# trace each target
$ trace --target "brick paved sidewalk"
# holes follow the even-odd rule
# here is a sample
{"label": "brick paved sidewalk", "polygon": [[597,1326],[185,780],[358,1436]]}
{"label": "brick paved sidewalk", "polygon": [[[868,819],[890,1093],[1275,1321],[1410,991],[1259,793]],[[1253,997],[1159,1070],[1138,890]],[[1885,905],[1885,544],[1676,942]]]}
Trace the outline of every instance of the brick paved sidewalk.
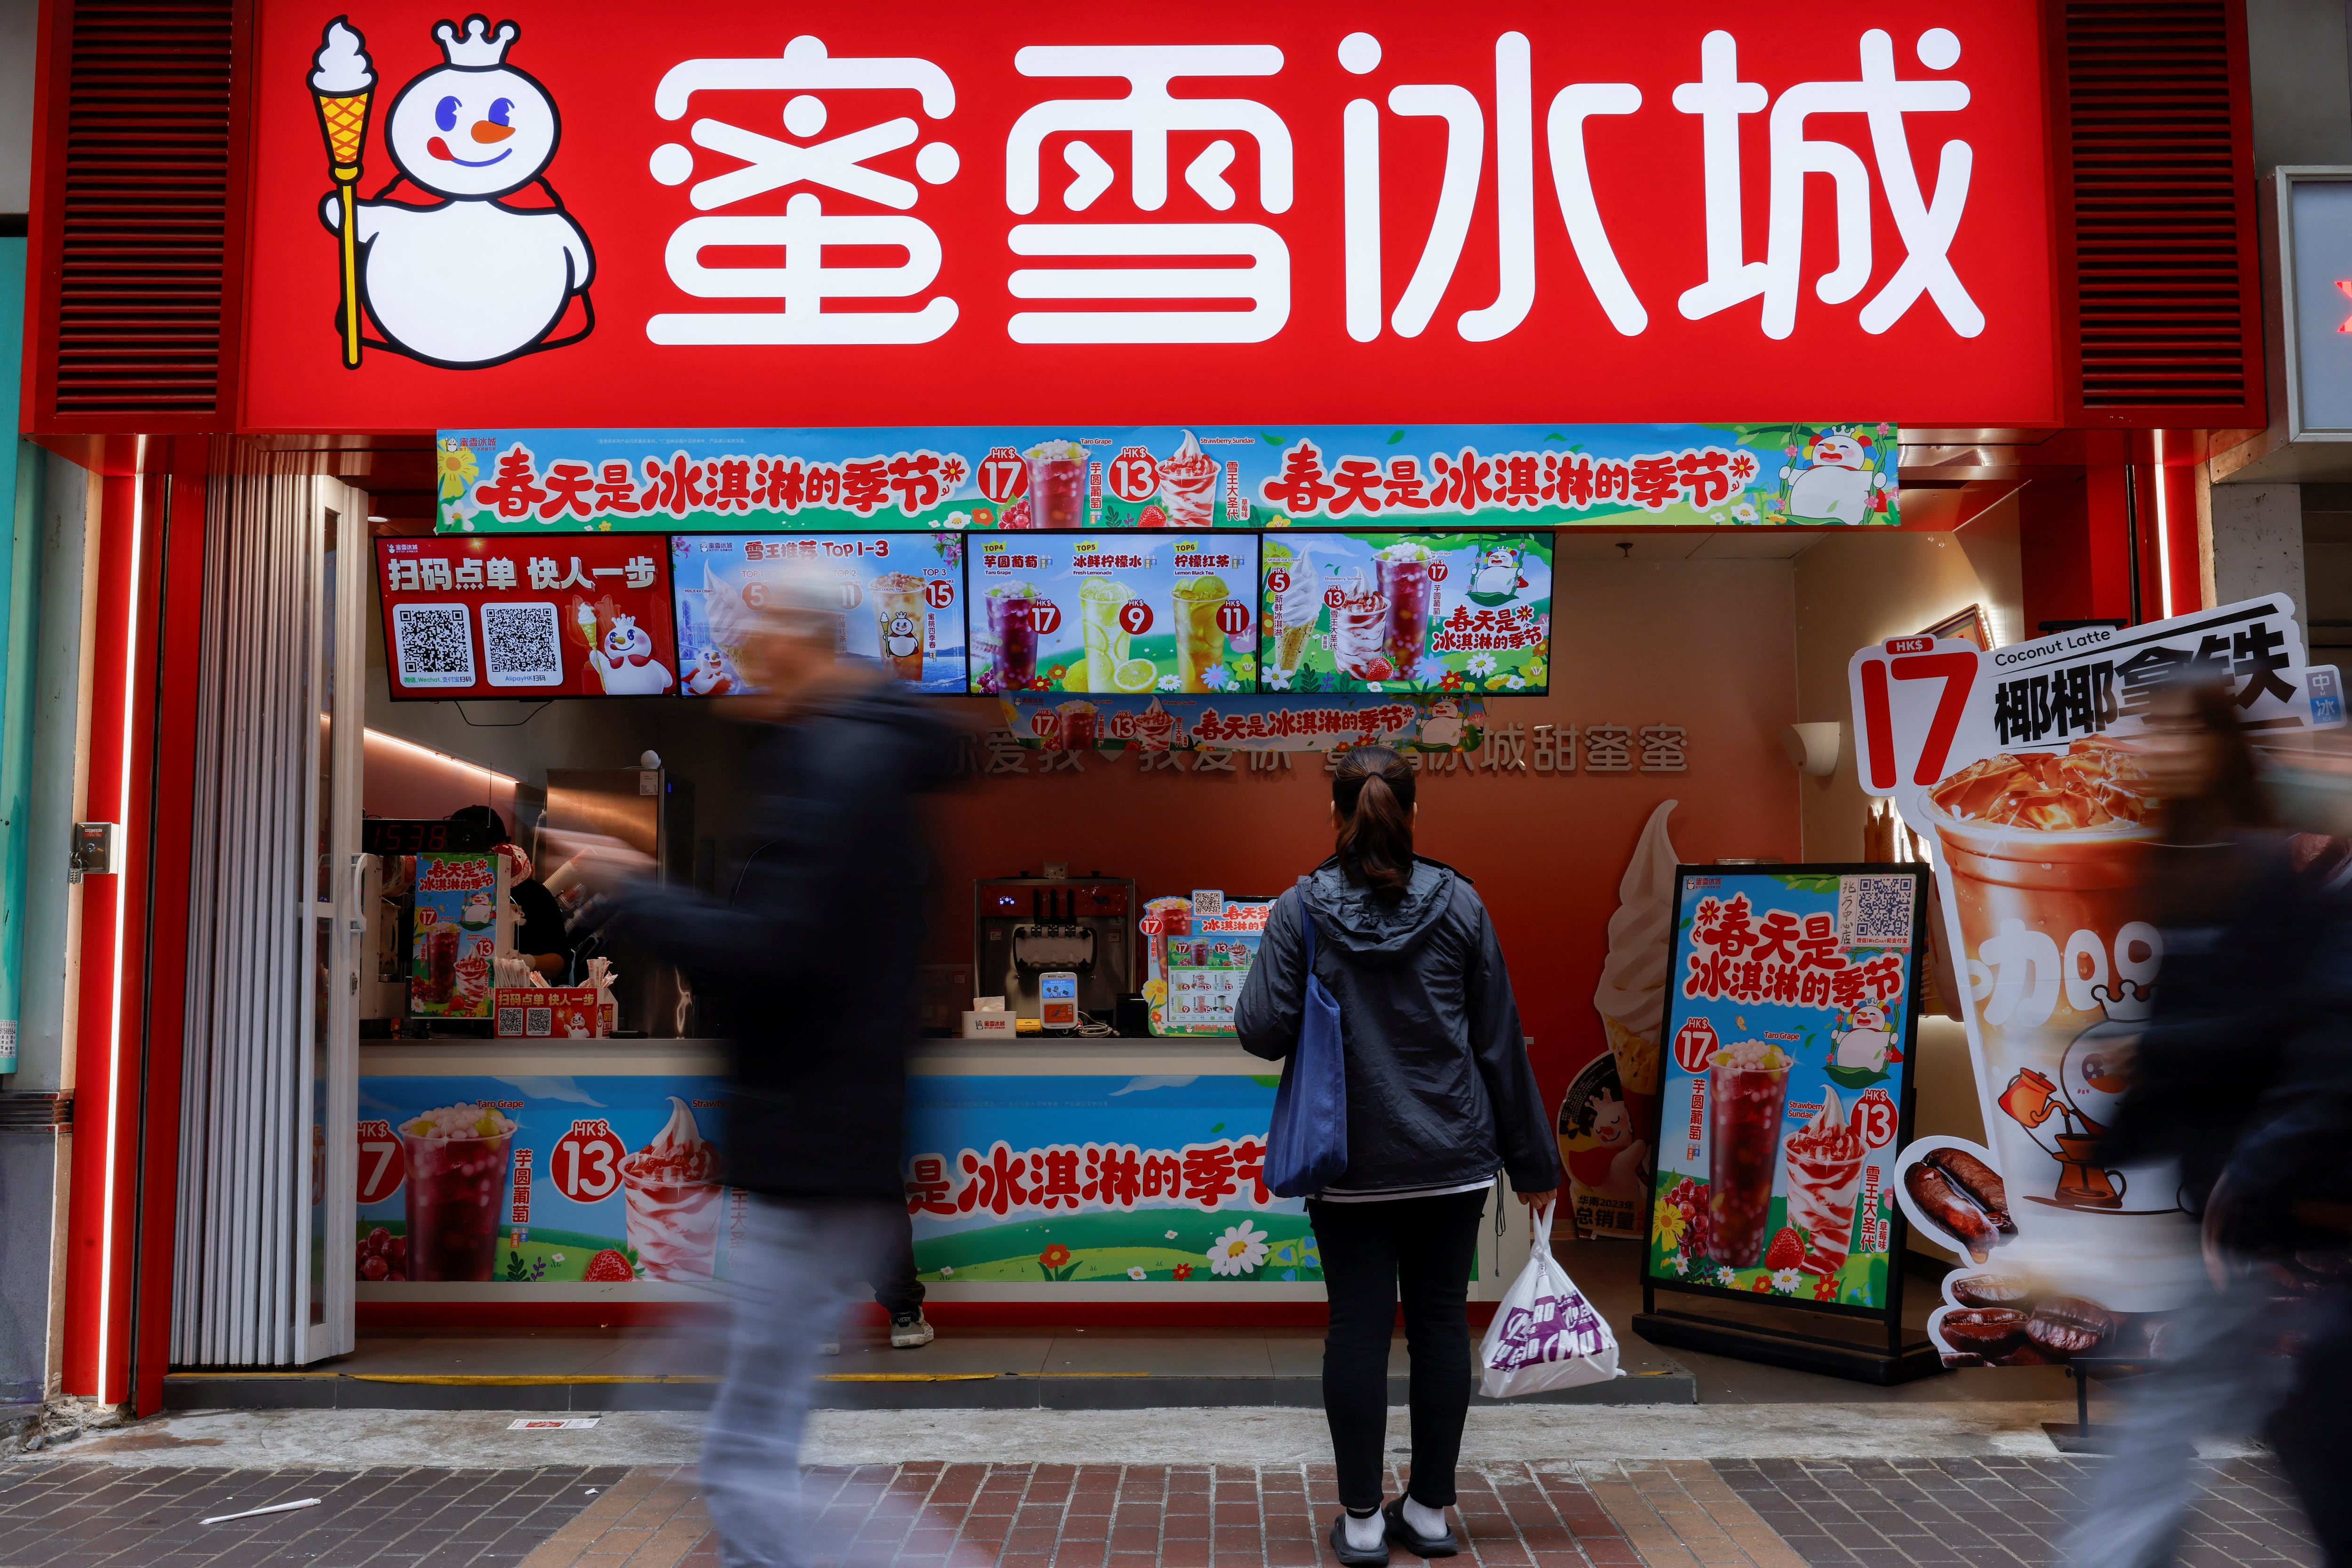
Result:
{"label": "brick paved sidewalk", "polygon": [[[669,1466],[625,1469],[278,1471],[129,1469],[62,1461],[0,1466],[0,1563],[10,1568],[718,1568],[717,1550],[691,1472]],[[2044,1568],[2095,1468],[2081,1460],[1989,1458],[1900,1461],[1568,1461],[1487,1467],[1464,1473],[1458,1511],[1467,1568]],[[1330,1560],[1325,1539],[1338,1508],[1329,1468],[909,1464],[810,1470],[814,1556],[849,1568],[1313,1568]],[[2192,1520],[2185,1568],[2318,1564],[2283,1479],[2266,1462],[2203,1468],[2210,1487]],[[205,1528],[205,1516],[308,1495],[323,1500],[319,1509]]]}

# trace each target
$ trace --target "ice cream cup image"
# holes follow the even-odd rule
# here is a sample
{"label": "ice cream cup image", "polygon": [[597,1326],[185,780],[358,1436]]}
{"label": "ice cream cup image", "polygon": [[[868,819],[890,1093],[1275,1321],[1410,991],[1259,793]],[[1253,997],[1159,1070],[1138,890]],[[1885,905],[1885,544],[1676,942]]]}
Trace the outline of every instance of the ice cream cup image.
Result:
{"label": "ice cream cup image", "polygon": [[1118,668],[1129,660],[1131,637],[1120,618],[1121,612],[1133,595],[1127,584],[1099,576],[1090,576],[1082,583],[1079,594],[1086,653],[1087,690],[1108,693],[1118,689],[1116,678]]}
{"label": "ice cream cup image", "polygon": [[1385,597],[1372,588],[1360,567],[1348,580],[1335,578],[1330,585],[1339,589],[1340,598],[1329,610],[1335,664],[1339,670],[1356,679],[1372,682],[1399,679],[1405,673],[1397,668],[1387,655],[1388,607]]}
{"label": "ice cream cup image", "polygon": [[1833,1276],[1842,1269],[1851,1251],[1857,1200],[1866,1153],[1863,1133],[1847,1124],[1843,1108],[1834,1089],[1826,1089],[1824,1101],[1814,1116],[1785,1141],[1787,1215],[1789,1224],[1810,1235],[1810,1244],[1800,1268],[1816,1275]]}
{"label": "ice cream cup image", "polygon": [[1267,596],[1265,634],[1271,640],[1271,668],[1286,678],[1298,668],[1322,610],[1321,585],[1310,556],[1280,541],[1269,540],[1264,547],[1265,572],[1283,574],[1284,585]]}
{"label": "ice cream cup image", "polygon": [[1028,479],[1027,501],[1033,529],[1074,530],[1085,525],[1085,481],[1087,467],[1084,447],[1075,441],[1060,440],[1042,443],[1024,453]]}
{"label": "ice cream cup image", "polygon": [[514,1122],[493,1108],[463,1101],[406,1120],[398,1128],[407,1165],[404,1185],[409,1279],[420,1281],[488,1281],[493,1278]]}
{"label": "ice cream cup image", "polygon": [[1219,618],[1230,591],[1223,578],[1211,574],[1176,580],[1173,590],[1178,669],[1181,690],[1198,693],[1211,689],[1203,678],[1206,671],[1223,661],[1226,637]]}
{"label": "ice cream cup image", "polygon": [[1171,527],[1204,528],[1213,525],[1215,486],[1218,475],[1218,462],[1203,453],[1193,432],[1186,430],[1177,452],[1159,465],[1160,498]]}
{"label": "ice cream cup image", "polygon": [[879,575],[868,585],[866,596],[875,615],[880,658],[898,679],[919,682],[923,677],[928,607],[923,579],[912,574],[895,572]]}
{"label": "ice cream cup image", "polygon": [[1747,1040],[1726,1047],[1709,1058],[1707,1095],[1711,1255],[1732,1268],[1752,1268],[1764,1252],[1767,1223],[1780,1148],[1780,1133],[1790,1060],[1769,1041]]}
{"label": "ice cream cup image", "polygon": [[[1970,764],[1927,789],[1920,815],[1935,837],[1956,911],[1990,1148],[1911,1146],[1899,1163],[1897,1184],[1906,1209],[1935,1237],[1980,1257],[2000,1246],[2004,1264],[2067,1278],[2116,1310],[2158,1310],[2175,1301],[2196,1237],[2178,1215],[2178,1177],[2166,1168],[2103,1170],[2091,1156],[2112,1113],[2098,1058],[2147,1016],[2163,955],[2162,936],[2147,917],[2141,887],[2158,829],[2145,773],[2128,749],[2097,737],[2074,741],[2063,752],[2000,753]],[[1983,1234],[1981,1187],[1999,1187],[2010,1227]]]}
{"label": "ice cream cup image", "polygon": [[651,1142],[627,1157],[621,1164],[627,1237],[648,1280],[694,1280],[712,1278],[721,1207],[717,1150],[700,1135],[692,1111],[684,1100],[672,1096],[670,1120]]}

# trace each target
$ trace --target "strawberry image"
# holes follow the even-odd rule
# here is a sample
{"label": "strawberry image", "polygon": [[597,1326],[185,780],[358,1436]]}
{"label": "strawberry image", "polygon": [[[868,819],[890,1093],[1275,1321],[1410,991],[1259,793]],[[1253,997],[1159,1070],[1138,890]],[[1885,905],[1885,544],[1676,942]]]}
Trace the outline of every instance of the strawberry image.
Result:
{"label": "strawberry image", "polygon": [[606,1248],[597,1252],[587,1266],[583,1278],[589,1282],[625,1282],[635,1279],[635,1269],[625,1254],[617,1249]]}
{"label": "strawberry image", "polygon": [[1144,507],[1138,519],[1138,526],[1149,529],[1158,529],[1169,526],[1165,510],[1156,504]]}
{"label": "strawberry image", "polygon": [[1802,1241],[1796,1228],[1784,1226],[1774,1237],[1767,1251],[1764,1265],[1769,1269],[1775,1270],[1797,1268],[1804,1257]]}

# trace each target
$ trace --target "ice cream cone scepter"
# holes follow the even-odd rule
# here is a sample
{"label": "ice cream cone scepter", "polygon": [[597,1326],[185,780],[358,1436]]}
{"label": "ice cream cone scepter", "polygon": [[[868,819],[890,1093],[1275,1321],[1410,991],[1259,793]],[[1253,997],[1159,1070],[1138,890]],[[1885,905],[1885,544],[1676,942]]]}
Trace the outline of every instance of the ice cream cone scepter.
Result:
{"label": "ice cream cone scepter", "polygon": [[341,16],[329,24],[310,79],[339,198],[343,363],[352,369],[360,363],[360,292],[358,285],[355,188],[359,175],[374,75],[360,34]]}

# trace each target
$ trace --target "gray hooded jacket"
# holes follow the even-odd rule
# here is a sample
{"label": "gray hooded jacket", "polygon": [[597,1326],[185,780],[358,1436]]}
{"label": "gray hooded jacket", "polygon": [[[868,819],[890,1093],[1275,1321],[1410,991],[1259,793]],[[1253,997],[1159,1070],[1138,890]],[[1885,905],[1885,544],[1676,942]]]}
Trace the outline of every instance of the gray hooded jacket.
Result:
{"label": "gray hooded jacket", "polygon": [[1347,1072],[1349,1167],[1335,1187],[1352,1194],[1475,1183],[1504,1169],[1517,1191],[1544,1191],[1560,1184],[1557,1147],[1535,1080],[1502,952],[1487,912],[1468,879],[1443,863],[1418,858],[1404,897],[1391,902],[1349,880],[1334,858],[1278,899],[1236,1006],[1235,1029],[1245,1050],[1266,1059],[1284,1060],[1297,1046],[1304,993],[1301,919],[1317,921],[1316,969],[1339,1005]]}

